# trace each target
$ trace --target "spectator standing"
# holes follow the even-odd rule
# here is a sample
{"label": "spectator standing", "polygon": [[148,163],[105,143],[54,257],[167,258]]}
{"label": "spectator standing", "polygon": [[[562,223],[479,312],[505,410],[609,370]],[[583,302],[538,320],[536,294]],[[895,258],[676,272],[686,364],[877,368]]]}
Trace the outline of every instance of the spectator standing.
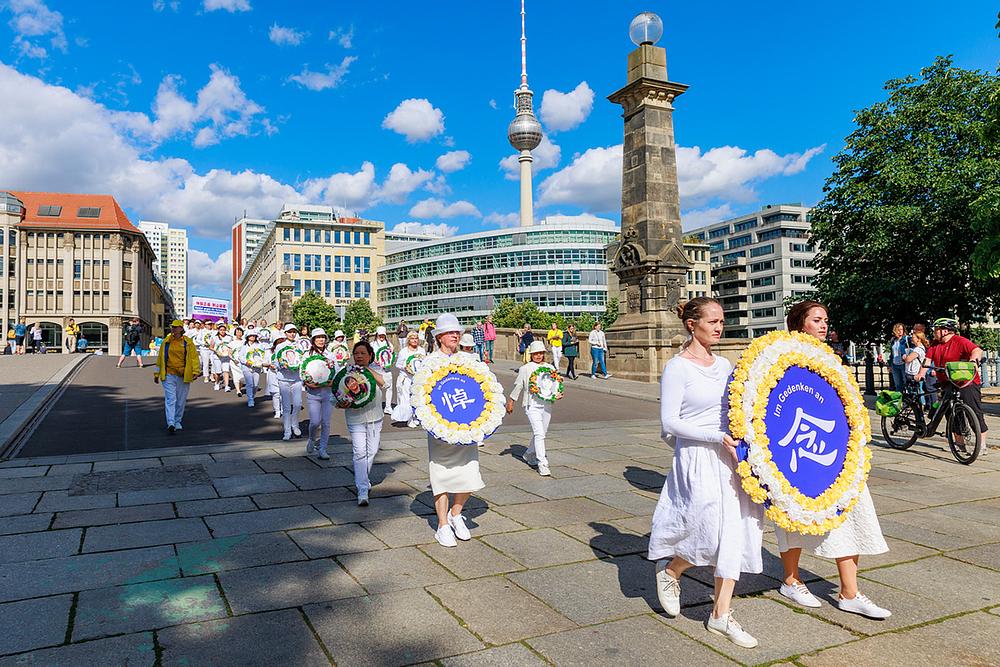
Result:
{"label": "spectator standing", "polygon": [[25,318],[21,317],[14,327],[15,336],[16,354],[21,355],[25,355],[25,347],[28,330],[27,326],[25,322]]}
{"label": "spectator standing", "polygon": [[528,352],[528,349],[534,340],[534,335],[530,323],[526,323],[524,327],[523,331],[520,335],[520,340],[519,349],[522,355],[522,359],[523,363],[528,363],[530,360],[530,356]]}
{"label": "spectator standing", "polygon": [[[922,393],[921,381],[918,377],[927,353],[928,342],[925,336],[921,333],[914,333],[910,338],[910,346],[904,357],[906,380],[907,385],[914,385],[917,392]],[[924,396],[921,398],[925,399],[928,397]]]}
{"label": "spectator standing", "polygon": [[[134,317],[126,327],[123,333],[123,352],[116,366],[120,369],[126,359],[133,354],[137,357],[137,364],[139,368],[143,367],[141,355],[141,340],[143,332],[142,326],[138,317]],[[183,322],[180,327],[183,328]]]}
{"label": "spectator standing", "polygon": [[477,320],[475,325],[472,330],[472,335],[474,343],[474,347],[480,361],[484,361],[485,337],[485,330],[481,320]]}
{"label": "spectator standing", "polygon": [[494,351],[494,347],[496,339],[496,328],[493,322],[492,315],[488,315],[484,327],[484,335],[485,347],[484,360],[488,363],[493,363]]}
{"label": "spectator standing", "polygon": [[579,341],[575,325],[570,324],[564,334],[562,347],[563,353],[567,360],[567,372],[566,377],[574,380],[578,378],[575,371],[575,363],[576,359],[579,355]]}
{"label": "spectator standing", "polygon": [[908,341],[905,335],[905,327],[902,323],[898,323],[893,326],[893,339],[890,344],[890,369],[894,386],[897,391],[903,391],[905,386],[905,366],[904,357],[906,356],[908,345]]}
{"label": "spectator standing", "polygon": [[69,353],[75,353],[80,332],[79,325],[75,324],[75,319],[70,318],[65,328],[65,344]]}
{"label": "spectator standing", "polygon": [[552,322],[549,330],[547,333],[547,339],[551,348],[553,357],[553,364],[557,371],[559,371],[561,359],[563,355],[562,343],[563,337],[563,331],[558,326],[557,322]]}
{"label": "spectator standing", "polygon": [[612,376],[607,373],[605,356],[608,349],[605,333],[602,329],[602,324],[598,320],[594,326],[588,337],[591,349],[592,365],[591,377],[594,379],[598,376],[598,369],[601,373],[604,380]]}
{"label": "spectator standing", "polygon": [[168,432],[171,434],[183,428],[182,423],[187,398],[191,383],[198,375],[200,367],[198,352],[192,340],[184,335],[183,321],[174,320],[171,325],[171,333],[164,340],[159,350],[157,360],[157,371],[153,382],[161,383],[164,391],[165,411]]}
{"label": "spectator standing", "polygon": [[406,338],[409,330],[407,324],[402,319],[397,327],[396,332],[398,343],[401,349],[406,345]]}
{"label": "spectator standing", "polygon": [[5,344],[5,349],[4,354],[14,355],[16,351],[16,336],[13,325],[8,330],[6,335]]}
{"label": "spectator standing", "polygon": [[43,340],[43,332],[39,322],[35,322],[31,330],[33,349],[36,354],[45,354],[45,348]]}

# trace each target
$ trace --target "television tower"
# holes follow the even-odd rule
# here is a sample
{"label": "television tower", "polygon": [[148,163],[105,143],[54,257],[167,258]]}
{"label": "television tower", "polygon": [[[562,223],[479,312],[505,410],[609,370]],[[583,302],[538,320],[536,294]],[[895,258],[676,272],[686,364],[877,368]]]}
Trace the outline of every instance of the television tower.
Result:
{"label": "television tower", "polygon": [[508,141],[519,153],[518,159],[520,171],[520,227],[531,227],[533,220],[532,170],[531,166],[533,159],[530,151],[538,147],[542,138],[542,128],[533,111],[533,92],[528,88],[526,66],[526,48],[524,0],[521,0],[521,84],[514,92],[516,115],[508,127]]}

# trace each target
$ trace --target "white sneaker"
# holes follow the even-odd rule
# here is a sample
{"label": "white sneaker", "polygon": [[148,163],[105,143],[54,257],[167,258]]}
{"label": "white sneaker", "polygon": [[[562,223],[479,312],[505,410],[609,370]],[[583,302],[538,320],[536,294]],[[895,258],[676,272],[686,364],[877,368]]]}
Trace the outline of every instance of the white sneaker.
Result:
{"label": "white sneaker", "polygon": [[544,476],[552,476],[548,465],[543,464],[539,463],[538,466],[538,471],[539,475]]}
{"label": "white sneaker", "polygon": [[438,529],[435,534],[436,541],[443,547],[457,547],[457,541],[454,532],[450,526],[446,525]]}
{"label": "white sneaker", "polygon": [[275,412],[273,418],[278,419],[279,419],[283,416],[279,413],[281,412]]}
{"label": "white sneaker", "polygon": [[448,521],[450,528],[454,531],[454,535],[459,539],[466,541],[471,539],[471,534],[467,526],[466,527],[464,516],[460,514],[456,516],[449,512],[448,515]]}
{"label": "white sneaker", "polygon": [[318,458],[321,460],[329,460],[330,458],[325,448],[321,448],[319,449]]}
{"label": "white sneaker", "polygon": [[203,383],[209,383],[210,380],[206,377],[203,381]]}
{"label": "white sneaker", "polygon": [[228,386],[225,387],[225,392],[228,393],[232,391],[232,388]]}
{"label": "white sneaker", "polygon": [[217,391],[218,391],[222,388],[221,387],[217,382],[214,386],[214,390]]}
{"label": "white sneaker", "polygon": [[609,373],[603,376],[604,379],[607,379],[613,377],[611,373],[610,375]]}
{"label": "white sneaker", "polygon": [[291,433],[287,432],[286,431],[283,435],[282,440],[287,441],[291,439]]}
{"label": "white sneaker", "polygon": [[758,641],[751,635],[743,629],[739,623],[735,621],[731,611],[721,618],[715,618],[713,614],[710,615],[706,625],[707,630],[711,633],[727,637],[733,643],[744,648],[754,648],[758,645]]}
{"label": "white sneaker", "polygon": [[313,442],[310,438],[307,442],[305,450],[307,454],[311,454],[313,452],[314,448]]}
{"label": "white sneaker", "polygon": [[823,604],[809,590],[803,583],[799,582],[792,584],[782,584],[779,590],[781,595],[804,607],[813,608],[820,608]]}
{"label": "white sneaker", "polygon": [[[365,507],[369,505],[369,498],[368,493],[369,492],[365,491],[358,494],[357,502],[358,506]],[[443,546],[449,546],[448,544]]]}
{"label": "white sneaker", "polygon": [[387,415],[391,415],[392,413],[392,409],[388,406],[384,408],[384,413]]}
{"label": "white sneaker", "polygon": [[873,602],[859,591],[853,599],[846,599],[838,596],[838,606],[840,610],[847,612],[854,613],[874,619],[879,620],[885,619],[891,617],[891,611],[880,607]]}
{"label": "white sneaker", "polygon": [[251,398],[248,402],[248,407],[251,408],[255,407],[255,403],[253,399]]}
{"label": "white sneaker", "polygon": [[676,617],[680,611],[680,581],[674,578],[667,570],[668,561],[665,558],[656,562],[655,575],[657,595],[662,609],[669,617]]}
{"label": "white sneaker", "polygon": [[174,424],[175,428],[175,431],[182,431],[183,429],[182,423],[178,422]]}
{"label": "white sneaker", "polygon": [[291,430],[292,430],[292,434],[296,437],[301,437],[302,433],[299,427],[297,426],[293,426]]}

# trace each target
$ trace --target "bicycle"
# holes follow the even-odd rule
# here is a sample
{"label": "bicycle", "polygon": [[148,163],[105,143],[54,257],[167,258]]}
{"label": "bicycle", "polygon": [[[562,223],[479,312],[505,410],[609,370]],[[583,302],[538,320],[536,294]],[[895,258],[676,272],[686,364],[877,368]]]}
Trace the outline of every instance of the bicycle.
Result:
{"label": "bicycle", "polygon": [[907,450],[921,437],[935,437],[942,420],[946,419],[946,435],[950,450],[957,461],[965,466],[972,463],[979,457],[981,446],[981,428],[977,417],[971,407],[965,404],[957,390],[972,383],[973,379],[958,381],[952,378],[956,368],[933,368],[933,370],[948,373],[952,390],[942,387],[940,404],[930,409],[929,424],[925,415],[925,408],[921,399],[928,394],[912,391],[901,392],[898,414],[892,415],[882,415],[881,424],[882,433],[888,445],[894,449]]}

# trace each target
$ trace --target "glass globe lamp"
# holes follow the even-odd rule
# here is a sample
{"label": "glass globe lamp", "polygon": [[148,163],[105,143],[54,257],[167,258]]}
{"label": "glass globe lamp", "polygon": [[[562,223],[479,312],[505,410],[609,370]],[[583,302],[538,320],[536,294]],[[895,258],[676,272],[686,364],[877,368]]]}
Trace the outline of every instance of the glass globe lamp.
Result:
{"label": "glass globe lamp", "polygon": [[656,14],[652,12],[642,12],[635,16],[630,24],[629,31],[630,37],[634,44],[638,45],[649,44],[655,44],[662,37],[663,29],[663,23],[660,17]]}

